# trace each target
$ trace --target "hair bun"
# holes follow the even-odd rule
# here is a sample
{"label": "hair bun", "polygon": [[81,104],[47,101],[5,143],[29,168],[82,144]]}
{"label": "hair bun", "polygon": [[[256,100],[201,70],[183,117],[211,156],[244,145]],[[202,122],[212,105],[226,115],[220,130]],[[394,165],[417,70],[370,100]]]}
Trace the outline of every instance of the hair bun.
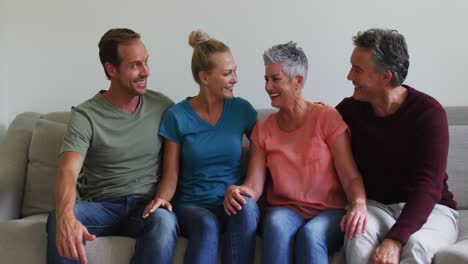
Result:
{"label": "hair bun", "polygon": [[189,45],[194,48],[198,45],[206,41],[210,40],[210,38],[208,34],[200,30],[195,30],[191,32],[189,36]]}

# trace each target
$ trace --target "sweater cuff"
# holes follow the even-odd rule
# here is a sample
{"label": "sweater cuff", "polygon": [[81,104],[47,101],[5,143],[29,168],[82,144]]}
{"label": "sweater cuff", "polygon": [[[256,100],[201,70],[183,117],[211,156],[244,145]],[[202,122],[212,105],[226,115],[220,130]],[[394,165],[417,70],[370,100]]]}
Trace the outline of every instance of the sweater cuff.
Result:
{"label": "sweater cuff", "polygon": [[412,233],[408,230],[404,228],[394,225],[389,231],[384,238],[386,238],[396,240],[402,242],[404,246],[406,244],[409,238],[409,237]]}

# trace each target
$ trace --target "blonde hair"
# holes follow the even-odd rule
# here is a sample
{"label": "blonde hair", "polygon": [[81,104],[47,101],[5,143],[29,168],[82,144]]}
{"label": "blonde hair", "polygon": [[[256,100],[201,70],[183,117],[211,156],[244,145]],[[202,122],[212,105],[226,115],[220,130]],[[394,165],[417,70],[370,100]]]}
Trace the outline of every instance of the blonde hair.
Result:
{"label": "blonde hair", "polygon": [[210,56],[215,53],[221,53],[230,51],[229,47],[224,44],[224,43],[213,38],[210,38],[208,34],[200,30],[195,30],[190,33],[189,38],[189,45],[194,48],[191,64],[192,74],[195,81],[200,85],[200,80],[198,74],[202,71],[209,71],[213,69],[215,65],[210,59]]}

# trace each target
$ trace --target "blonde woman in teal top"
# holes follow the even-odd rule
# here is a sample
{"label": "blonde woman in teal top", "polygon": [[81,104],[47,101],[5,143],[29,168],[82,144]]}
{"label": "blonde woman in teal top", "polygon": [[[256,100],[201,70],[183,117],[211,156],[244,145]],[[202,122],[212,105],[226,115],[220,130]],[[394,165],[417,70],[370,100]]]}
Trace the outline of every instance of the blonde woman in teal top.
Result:
{"label": "blonde woman in teal top", "polygon": [[164,161],[162,178],[157,200],[147,208],[149,212],[159,207],[173,208],[169,202],[173,197],[174,209],[177,216],[181,234],[190,240],[185,255],[185,263],[217,263],[218,248],[220,241],[220,234],[224,234],[222,244],[222,263],[253,263],[256,229],[259,217],[259,212],[255,200],[247,197],[243,210],[229,217],[223,209],[224,194],[228,186],[242,182],[243,178],[240,169],[243,135],[249,136],[255,124],[257,113],[248,101],[233,96],[233,88],[237,82],[236,65],[228,47],[220,41],[210,38],[203,32],[195,31],[190,34],[189,43],[194,49],[192,60],[192,69],[193,77],[200,87],[198,95],[184,100],[168,110],[161,124],[160,134],[164,139]]}

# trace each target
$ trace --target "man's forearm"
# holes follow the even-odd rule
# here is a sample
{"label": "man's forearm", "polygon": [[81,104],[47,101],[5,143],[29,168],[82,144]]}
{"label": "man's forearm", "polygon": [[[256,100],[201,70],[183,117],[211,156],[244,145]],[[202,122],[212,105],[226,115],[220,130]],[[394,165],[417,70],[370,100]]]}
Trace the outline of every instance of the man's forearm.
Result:
{"label": "man's forearm", "polygon": [[55,204],[56,214],[58,218],[66,215],[74,216],[74,209],[76,198],[76,181],[79,173],[83,165],[84,157],[80,154],[76,152],[65,152],[60,155],[58,174],[57,175],[55,189]]}
{"label": "man's forearm", "polygon": [[58,178],[55,188],[55,203],[56,213],[57,217],[65,216],[69,215],[74,217],[74,209],[76,198],[76,182],[73,176],[65,173],[61,173],[57,176]]}

